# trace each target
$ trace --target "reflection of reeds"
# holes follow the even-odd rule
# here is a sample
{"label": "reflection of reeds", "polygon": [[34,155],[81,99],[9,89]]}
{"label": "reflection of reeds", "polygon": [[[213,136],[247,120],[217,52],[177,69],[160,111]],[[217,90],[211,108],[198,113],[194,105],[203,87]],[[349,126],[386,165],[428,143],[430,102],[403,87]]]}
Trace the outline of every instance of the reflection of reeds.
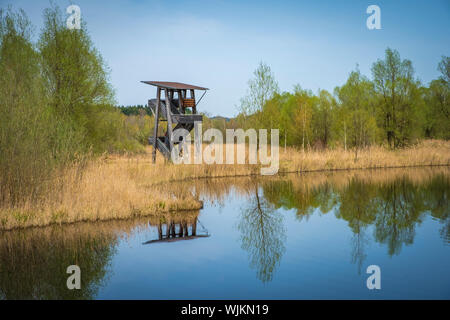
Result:
{"label": "reflection of reeds", "polygon": [[313,172],[281,174],[276,176],[254,177],[236,177],[212,179],[202,179],[194,180],[187,184],[183,182],[173,182],[172,185],[182,190],[195,190],[197,196],[202,200],[214,203],[223,203],[224,199],[232,192],[241,196],[254,196],[254,185],[270,188],[270,182],[288,182],[293,189],[305,192],[327,185],[332,186],[334,190],[341,190],[346,188],[352,181],[357,180],[363,183],[367,183],[379,185],[388,184],[400,179],[405,178],[416,185],[427,183],[435,176],[439,174],[450,176],[450,168],[446,166],[438,167],[400,168],[359,170],[341,171]]}
{"label": "reflection of reeds", "polygon": [[446,166],[444,167],[432,167],[410,168],[373,169],[367,170],[355,170],[343,172],[333,171],[335,172],[312,172],[296,175],[288,175],[284,178],[278,178],[290,181],[296,190],[304,190],[317,188],[326,184],[332,185],[334,190],[341,190],[347,187],[352,181],[357,180],[363,183],[368,183],[378,185],[389,184],[404,177],[414,184],[423,184],[429,182],[436,174],[443,174],[450,177],[450,168]]}
{"label": "reflection of reeds", "polygon": [[[117,235],[111,232],[106,224],[91,227],[85,224],[77,224],[64,227],[33,228],[11,232],[5,231],[0,238],[0,295],[5,299],[90,299],[94,297],[98,289],[102,285],[108,270],[111,256],[114,251],[114,247],[117,241]],[[82,290],[68,290],[66,286],[67,276],[66,267],[76,264],[82,269]]]}
{"label": "reflection of reeds", "polygon": [[[15,207],[4,205],[0,210],[0,229],[10,229],[18,227],[43,226],[55,223],[120,219],[136,216],[153,215],[158,212],[199,209],[202,205],[198,198],[200,189],[205,194],[219,202],[223,200],[224,193],[221,189],[228,189],[227,185],[230,181],[212,182],[205,179],[200,184],[201,178],[248,176],[243,181],[248,184],[260,176],[260,165],[216,165],[175,165],[165,161],[159,156],[156,164],[151,164],[151,146],[146,154],[114,156],[107,156],[92,162],[81,173],[78,169],[69,170],[55,182],[54,186],[45,198],[38,201],[24,201]],[[341,150],[312,151],[303,153],[289,147],[286,152],[280,150],[280,173],[293,172],[303,172],[327,170],[419,166],[440,165],[448,166],[450,162],[450,142],[440,141],[426,141],[419,145],[410,148],[392,151],[377,147],[359,151],[357,161],[353,152]],[[322,179],[332,179],[332,175],[322,175],[309,182],[313,184]],[[244,183],[232,180],[236,189],[238,184]],[[380,173],[372,173],[374,178]],[[353,171],[350,175],[360,174]],[[303,177],[300,183],[306,183]],[[194,180],[198,186],[195,190]]]}
{"label": "reflection of reeds", "polygon": [[[0,239],[0,299],[89,299],[94,298],[98,289],[106,281],[111,258],[114,253],[118,238],[131,236],[135,232],[150,225],[155,226],[162,221],[193,221],[198,215],[198,211],[178,213],[166,213],[156,216],[125,220],[116,220],[99,223],[84,223],[70,224],[63,227],[55,226],[9,231],[4,231]],[[67,277],[66,268],[73,264],[77,265],[82,269],[81,290],[68,290],[66,286]]]}

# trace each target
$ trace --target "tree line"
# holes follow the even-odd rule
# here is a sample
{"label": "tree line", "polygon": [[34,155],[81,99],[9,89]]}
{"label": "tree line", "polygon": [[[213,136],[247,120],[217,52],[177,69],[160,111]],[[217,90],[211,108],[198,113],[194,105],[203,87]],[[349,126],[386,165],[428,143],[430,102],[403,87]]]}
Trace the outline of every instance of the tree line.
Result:
{"label": "tree line", "polygon": [[118,106],[118,108],[122,113],[128,116],[134,115],[135,116],[141,115],[145,115],[152,116],[153,115],[150,109],[147,105],[132,105],[124,106],[126,105],[122,105]]}
{"label": "tree line", "polygon": [[234,125],[250,128],[278,128],[280,132],[280,144],[303,148],[320,148],[335,147],[352,148],[356,150],[373,145],[384,145],[393,149],[407,146],[423,138],[450,139],[449,120],[450,58],[444,56],[438,66],[440,77],[430,82],[428,86],[422,84],[415,76],[412,61],[401,58],[399,52],[388,48],[385,52],[385,57],[373,63],[371,78],[361,74],[358,67],[350,73],[346,82],[331,93],[325,90],[320,90],[315,94],[310,90],[303,89],[300,85],[294,86],[293,92],[280,92],[274,76],[269,66],[261,62],[249,83],[247,95],[241,99],[239,114]]}

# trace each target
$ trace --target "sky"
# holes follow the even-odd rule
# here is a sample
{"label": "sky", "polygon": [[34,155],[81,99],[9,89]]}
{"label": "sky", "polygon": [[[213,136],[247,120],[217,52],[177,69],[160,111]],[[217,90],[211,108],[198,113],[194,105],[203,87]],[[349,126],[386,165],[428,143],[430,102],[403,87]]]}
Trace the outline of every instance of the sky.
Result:
{"label": "sky", "polygon": [[[198,107],[201,112],[229,117],[237,115],[240,100],[246,93],[248,80],[261,61],[270,66],[282,91],[291,91],[296,84],[316,92],[320,89],[332,91],[337,86],[344,84],[350,72],[358,66],[362,73],[370,77],[372,64],[378,59],[383,58],[387,47],[398,50],[402,59],[411,59],[417,76],[425,84],[438,77],[437,66],[443,55],[450,56],[450,0],[412,1],[401,0],[341,1],[247,1],[241,0],[213,1],[196,1],[174,0],[167,1],[119,0],[104,1],[96,0],[54,0],[64,11],[71,3],[80,6],[82,21],[86,23],[92,39],[110,69],[110,79],[116,93],[116,100],[119,105],[144,104],[156,95],[156,88],[139,82],[143,80],[170,81],[182,82],[210,88]],[[42,11],[51,4],[46,0],[0,0],[0,7],[5,8],[9,4],[24,9],[36,29],[35,36],[36,40],[43,25]],[[371,15],[365,12],[369,5],[379,5],[381,12],[381,30],[368,30],[366,20]]]}

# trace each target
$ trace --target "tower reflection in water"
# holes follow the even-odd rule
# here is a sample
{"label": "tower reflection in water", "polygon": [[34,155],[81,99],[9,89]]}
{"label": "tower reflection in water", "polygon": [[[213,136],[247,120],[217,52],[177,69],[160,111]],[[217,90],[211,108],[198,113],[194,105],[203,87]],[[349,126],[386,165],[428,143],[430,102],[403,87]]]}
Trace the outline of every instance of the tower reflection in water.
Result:
{"label": "tower reflection in water", "polygon": [[[198,219],[198,211],[192,214],[180,217],[170,218],[168,219],[170,220],[162,219],[157,223],[158,239],[150,240],[143,243],[148,244],[163,242],[172,242],[184,240],[190,240],[200,238],[205,238],[210,236],[207,230],[203,226]],[[198,231],[198,223],[201,227],[200,233]]]}

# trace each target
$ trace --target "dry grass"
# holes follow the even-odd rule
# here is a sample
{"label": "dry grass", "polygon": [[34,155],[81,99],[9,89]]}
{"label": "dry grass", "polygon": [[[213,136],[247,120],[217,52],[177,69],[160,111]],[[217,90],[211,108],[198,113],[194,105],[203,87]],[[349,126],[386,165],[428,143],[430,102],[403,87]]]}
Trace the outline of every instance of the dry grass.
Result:
{"label": "dry grass", "polygon": [[[11,229],[19,227],[42,226],[58,223],[68,223],[80,221],[92,221],[116,219],[123,219],[136,216],[151,216],[157,213],[179,210],[193,210],[201,208],[202,204],[197,191],[193,193],[193,181],[198,179],[216,177],[260,176],[260,165],[175,165],[164,161],[159,153],[156,164],[151,164],[151,150],[149,146],[147,153],[129,156],[121,155],[109,155],[90,163],[79,178],[77,169],[68,170],[47,196],[38,203],[26,202],[18,207],[0,208],[0,229]],[[406,149],[391,151],[378,147],[360,151],[355,161],[355,152],[340,150],[314,151],[304,153],[291,148],[286,150],[280,149],[280,166],[279,173],[350,169],[358,169],[442,165],[446,166],[450,165],[450,141],[425,141],[419,145]]]}
{"label": "dry grass", "polygon": [[193,210],[202,208],[202,203],[189,193],[184,193],[174,190],[165,185],[160,185],[150,188],[142,184],[139,178],[140,170],[145,168],[125,162],[110,163],[103,161],[94,161],[87,166],[81,177],[77,177],[76,169],[70,170],[60,179],[64,180],[54,185],[63,186],[60,190],[53,190],[43,199],[38,203],[26,203],[17,208],[3,208],[0,212],[0,229],[9,229],[20,227],[43,226],[55,223],[68,223],[82,221],[92,221],[128,218],[178,210]]}
{"label": "dry grass", "polygon": [[[373,147],[359,151],[356,161],[354,152],[350,150],[346,151],[342,149],[303,152],[294,148],[280,149],[280,162],[279,173],[308,172],[314,171],[383,168],[444,165],[450,165],[450,141],[432,140],[427,140],[413,147],[391,151],[381,147]],[[137,174],[143,179],[143,183],[152,185],[175,181],[183,181],[187,179],[194,179],[216,177],[230,177],[256,175],[260,175],[260,165],[234,165],[220,164],[208,165],[204,164],[200,165],[177,165],[164,161],[162,155],[158,153],[156,166],[151,163],[151,147],[147,147],[145,154],[126,156],[114,155],[105,157],[103,160],[111,164],[126,163],[134,168]],[[248,163],[248,154],[246,154],[246,163]]]}
{"label": "dry grass", "polygon": [[387,150],[382,147],[373,147],[359,151],[356,160],[354,151],[335,150],[315,151],[302,153],[292,149],[288,149],[286,153],[281,153],[280,158],[280,172],[301,172],[331,170],[359,169],[378,168],[408,167],[419,166],[450,165],[450,141],[429,140],[423,142],[418,145],[403,149],[395,150]]}

